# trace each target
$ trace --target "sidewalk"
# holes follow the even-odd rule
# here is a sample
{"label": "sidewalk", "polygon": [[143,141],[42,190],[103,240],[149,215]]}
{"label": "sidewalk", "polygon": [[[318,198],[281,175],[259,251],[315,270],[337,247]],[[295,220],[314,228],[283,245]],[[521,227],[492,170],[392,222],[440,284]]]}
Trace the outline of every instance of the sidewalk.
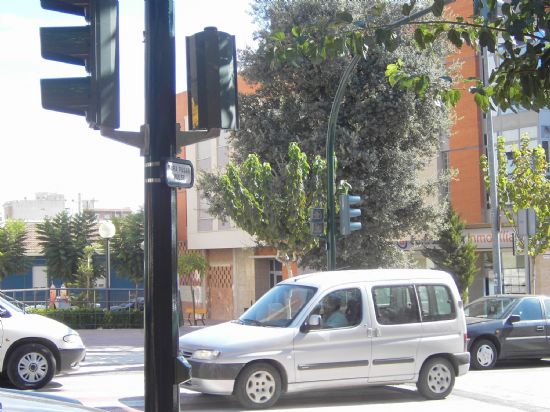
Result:
{"label": "sidewalk", "polygon": [[[78,331],[86,347],[97,346],[123,346],[144,347],[144,329],[79,329]],[[225,322],[226,321],[206,319],[204,327],[198,320],[197,326],[190,326],[186,321],[186,325],[179,328],[179,336],[183,335],[198,329]]]}

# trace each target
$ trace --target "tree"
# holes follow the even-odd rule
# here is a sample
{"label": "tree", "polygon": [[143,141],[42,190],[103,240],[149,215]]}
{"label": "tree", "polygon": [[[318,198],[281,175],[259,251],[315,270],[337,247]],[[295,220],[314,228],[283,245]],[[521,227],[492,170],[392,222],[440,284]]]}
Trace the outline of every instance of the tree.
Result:
{"label": "tree", "polygon": [[277,251],[276,259],[287,267],[289,275],[292,276],[292,263],[296,262],[317,244],[318,240],[311,235],[309,222],[311,209],[316,206],[323,206],[325,202],[324,175],[326,167],[325,162],[318,156],[310,163],[305,155],[296,143],[290,143],[284,168],[280,171],[275,170],[268,162],[261,163],[258,155],[251,153],[241,165],[229,164],[225,173],[218,176],[211,175],[201,179],[199,184],[205,192],[205,196],[211,206],[210,210],[216,217],[229,218],[239,227],[255,238],[258,243],[274,247]]}
{"label": "tree", "polygon": [[22,221],[8,219],[3,227],[0,227],[0,280],[12,274],[22,273],[27,270],[29,262],[25,254],[26,250],[25,242],[27,238],[25,223]]}
{"label": "tree", "polygon": [[[208,268],[208,263],[205,257],[201,254],[197,252],[189,252],[178,257],[178,272],[180,276],[185,275],[189,276],[192,301],[193,319],[196,327],[196,310],[194,290],[194,277],[197,277],[201,282],[206,275]],[[183,318],[180,313],[180,319],[184,319]],[[180,311],[181,309],[181,305],[179,305]]]}
{"label": "tree", "polygon": [[464,236],[465,224],[449,204],[445,225],[439,234],[434,248],[427,247],[422,250],[422,254],[433,262],[438,269],[448,271],[453,277],[461,295],[463,301],[468,303],[469,288],[473,282],[477,271],[478,273],[477,264],[476,245]]}
{"label": "tree", "polygon": [[72,216],[66,211],[62,211],[56,215],[53,219],[47,218],[42,222],[37,225],[37,238],[42,248],[42,252],[47,261],[47,270],[48,274],[51,279],[56,278],[61,279],[65,283],[70,283],[75,281],[79,263],[81,259],[85,258],[85,247],[92,244],[97,236],[95,231],[90,228],[95,226],[96,222],[96,218],[94,214],[88,211]]}
{"label": "tree", "polygon": [[[530,256],[534,257],[547,251],[550,247],[550,182],[547,177],[548,167],[545,150],[540,146],[531,147],[531,140],[527,134],[522,134],[520,141],[520,146],[513,146],[511,152],[512,157],[509,162],[504,137],[499,137],[497,141],[497,156],[498,160],[497,181],[497,189],[499,202],[498,206],[513,227],[521,249],[525,247],[522,236],[518,236],[517,215],[519,209],[534,208],[536,215],[536,234],[529,238],[528,251]],[[483,155],[481,162],[485,183],[489,187],[488,159]]]}
{"label": "tree", "polygon": [[144,281],[144,250],[142,249],[144,240],[144,214],[142,209],[137,212],[126,216],[113,218],[113,223],[116,229],[116,233],[111,241],[113,265],[116,269],[117,273],[133,282],[137,286]]}
{"label": "tree", "polygon": [[[480,79],[472,78],[465,80],[475,82],[470,90],[483,110],[487,111],[491,105],[505,109],[519,107],[535,110],[547,108],[550,95],[550,36],[549,23],[550,3],[546,0],[515,0],[504,2],[493,0],[474,0],[475,16],[457,16],[453,19],[441,19],[444,9],[444,0],[435,0],[429,3],[431,12],[436,19],[410,19],[396,27],[386,22],[377,21],[373,16],[384,14],[391,2],[372,2],[370,7],[366,7],[363,15],[357,16],[350,12],[348,3],[334,10],[331,20],[302,25],[300,21],[285,30],[278,26],[274,26],[268,36],[270,43],[268,49],[273,61],[297,62],[304,58],[312,62],[319,62],[337,56],[362,53],[366,49],[380,44],[388,50],[394,50],[402,39],[401,30],[403,25],[409,26],[420,49],[430,49],[443,36],[459,48],[465,45],[477,47],[479,51],[484,47],[499,57],[500,63],[490,73],[487,86]],[[388,65],[388,77],[392,83],[410,89],[415,89],[422,94],[431,86],[441,90],[435,92],[447,103],[455,105],[461,95],[458,87],[452,90],[442,89],[426,72],[398,62]],[[402,15],[407,16],[425,6],[426,2],[411,0],[402,6]],[[316,35],[330,25],[332,31],[320,38]]]}
{"label": "tree", "polygon": [[[420,182],[416,175],[435,157],[442,137],[447,135],[450,124],[448,108],[440,104],[428,90],[425,99],[418,100],[413,92],[391,87],[386,80],[385,71],[388,64],[400,58],[411,66],[427,72],[436,81],[448,72],[443,63],[447,50],[438,44],[439,56],[416,49],[411,33],[403,32],[404,41],[393,53],[375,45],[358,66],[350,81],[337,123],[335,151],[338,162],[336,180],[346,180],[352,185],[352,192],[364,199],[361,221],[364,229],[340,240],[337,249],[338,267],[385,267],[406,265],[405,255],[395,247],[395,240],[414,234],[432,232],[441,212],[425,200],[438,188],[438,181]],[[247,81],[260,85],[255,93],[241,97],[241,130],[233,134],[230,141],[234,150],[232,159],[236,165],[242,164],[250,153],[255,153],[278,173],[284,170],[288,142],[296,141],[309,158],[326,151],[327,122],[339,80],[349,61],[344,57],[335,57],[320,64],[309,62],[299,65],[290,64],[274,67],[269,63],[268,34],[272,31],[290,32],[294,28],[317,22],[323,31],[315,34],[317,41],[333,29],[330,25],[335,11],[349,4],[354,15],[362,14],[364,2],[297,0],[291,2],[280,0],[257,0],[254,7],[254,15],[260,24],[259,48],[241,53],[242,73]],[[325,251],[318,247],[304,257],[304,264],[318,268],[325,267]],[[389,10],[376,18],[382,21],[389,21],[394,10]]]}

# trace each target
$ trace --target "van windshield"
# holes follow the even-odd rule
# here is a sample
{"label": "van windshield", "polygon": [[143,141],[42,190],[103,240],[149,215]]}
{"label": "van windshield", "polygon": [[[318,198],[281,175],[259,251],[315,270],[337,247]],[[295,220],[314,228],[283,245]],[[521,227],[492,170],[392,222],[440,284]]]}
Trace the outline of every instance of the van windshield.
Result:
{"label": "van windshield", "polygon": [[284,284],[284,285],[275,286],[264,295],[237,320],[238,323],[257,326],[286,327],[295,319],[315,294],[318,289],[311,287]]}

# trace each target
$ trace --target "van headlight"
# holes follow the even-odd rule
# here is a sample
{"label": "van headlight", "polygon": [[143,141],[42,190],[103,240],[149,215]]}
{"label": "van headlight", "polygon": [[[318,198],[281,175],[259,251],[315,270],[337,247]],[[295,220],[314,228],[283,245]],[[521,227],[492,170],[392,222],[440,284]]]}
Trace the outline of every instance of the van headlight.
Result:
{"label": "van headlight", "polygon": [[203,360],[213,360],[219,357],[221,353],[220,351],[216,350],[195,350],[192,355],[192,359]]}
{"label": "van headlight", "polygon": [[78,334],[74,333],[73,334],[69,334],[64,336],[63,339],[64,342],[73,344],[82,342],[80,337]]}

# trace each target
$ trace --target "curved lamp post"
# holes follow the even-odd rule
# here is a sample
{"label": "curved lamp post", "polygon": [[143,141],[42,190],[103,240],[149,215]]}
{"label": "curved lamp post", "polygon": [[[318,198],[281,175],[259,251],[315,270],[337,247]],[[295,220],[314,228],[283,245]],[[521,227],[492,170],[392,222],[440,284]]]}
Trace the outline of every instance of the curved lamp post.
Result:
{"label": "curved lamp post", "polygon": [[[327,270],[331,271],[336,269],[336,230],[335,189],[334,150],[337,120],[345,88],[356,66],[361,59],[362,55],[358,54],[352,58],[341,77],[339,83],[332,105],[328,122],[326,148],[327,170]],[[415,19],[431,12],[434,5],[412,14],[386,26],[387,29],[391,29],[413,21]],[[444,0],[445,5],[453,2],[456,0]],[[368,52],[365,49],[364,53]]]}
{"label": "curved lamp post", "polygon": [[111,221],[105,221],[100,224],[98,229],[100,237],[106,240],[106,284],[107,288],[106,305],[107,310],[111,309],[110,308],[110,292],[111,284],[110,261],[110,240],[116,233],[116,229],[114,225]]}

